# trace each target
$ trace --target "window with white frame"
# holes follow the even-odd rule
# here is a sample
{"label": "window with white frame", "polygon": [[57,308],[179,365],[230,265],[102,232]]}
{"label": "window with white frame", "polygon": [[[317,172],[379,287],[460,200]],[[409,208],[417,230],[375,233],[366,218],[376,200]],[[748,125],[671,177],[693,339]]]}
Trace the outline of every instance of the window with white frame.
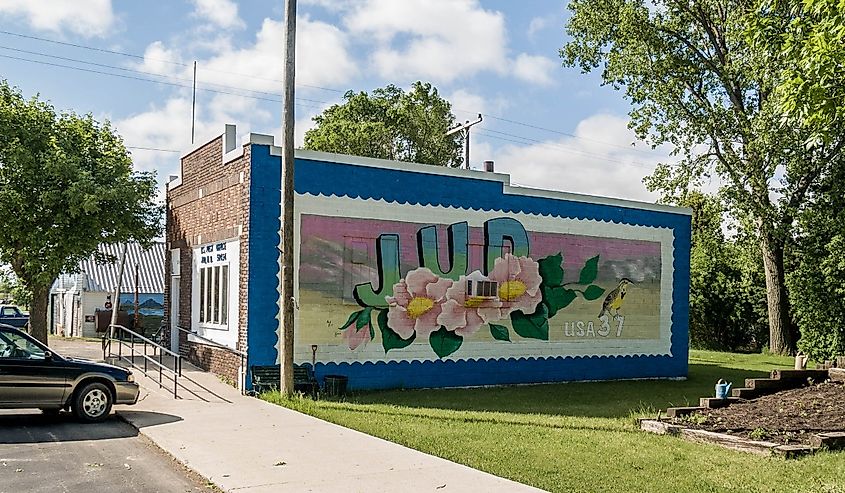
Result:
{"label": "window with white frame", "polygon": [[233,282],[230,264],[233,260],[236,266],[237,258],[230,258],[226,241],[218,243],[201,246],[196,253],[198,254],[194,282],[197,283],[198,307],[197,320],[200,326],[219,329],[228,329],[230,313],[230,292]]}
{"label": "window with white frame", "polygon": [[224,325],[228,323],[228,306],[229,268],[228,264],[205,267],[200,267],[200,303],[199,322],[211,324]]}

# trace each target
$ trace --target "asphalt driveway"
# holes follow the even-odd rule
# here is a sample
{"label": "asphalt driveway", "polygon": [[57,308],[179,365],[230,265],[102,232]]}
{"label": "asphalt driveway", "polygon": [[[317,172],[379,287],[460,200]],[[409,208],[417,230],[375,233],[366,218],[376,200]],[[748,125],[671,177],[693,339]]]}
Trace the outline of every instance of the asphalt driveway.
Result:
{"label": "asphalt driveway", "polygon": [[[164,493],[214,491],[203,479],[187,470],[138,433],[135,428],[114,416],[101,423],[83,424],[76,422],[70,414],[64,412],[57,417],[45,417],[38,410],[8,411],[0,410],[0,493],[110,491],[148,493],[159,492]],[[166,415],[149,416],[155,421],[166,422],[177,418]]]}

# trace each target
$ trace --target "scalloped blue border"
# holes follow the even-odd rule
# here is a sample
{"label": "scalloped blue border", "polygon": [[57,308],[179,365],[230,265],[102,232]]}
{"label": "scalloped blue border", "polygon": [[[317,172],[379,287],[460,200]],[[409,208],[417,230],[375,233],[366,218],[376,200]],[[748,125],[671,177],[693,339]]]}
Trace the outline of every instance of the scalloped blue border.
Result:
{"label": "scalloped blue border", "polygon": [[[688,367],[688,308],[690,232],[690,216],[683,214],[504,193],[502,182],[319,161],[296,159],[295,190],[301,194],[348,196],[401,203],[540,214],[673,229],[674,265],[671,349],[672,356],[604,356],[445,361],[384,361],[360,363],[318,363],[315,370],[318,378],[331,374],[347,375],[351,389],[443,387],[549,382],[553,381],[640,378],[670,378],[687,376]],[[270,155],[270,146],[251,145],[250,213],[249,222],[248,345],[249,365],[267,365],[276,363],[278,298],[277,285],[278,243],[281,157]]]}

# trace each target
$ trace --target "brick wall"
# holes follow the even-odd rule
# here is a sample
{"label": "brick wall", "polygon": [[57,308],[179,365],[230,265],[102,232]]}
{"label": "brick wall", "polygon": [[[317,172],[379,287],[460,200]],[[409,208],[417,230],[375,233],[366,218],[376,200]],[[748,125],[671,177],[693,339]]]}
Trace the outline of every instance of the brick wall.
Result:
{"label": "brick wall", "polygon": [[[249,146],[245,147],[243,156],[226,163],[222,162],[222,137],[218,137],[182,158],[181,184],[167,191],[166,230],[167,248],[165,262],[168,277],[165,292],[165,320],[169,327],[172,302],[170,280],[171,250],[178,248],[180,252],[180,294],[178,302],[178,326],[188,329],[192,329],[192,281],[193,249],[203,244],[220,241],[238,239],[240,243],[239,288],[237,293],[230,292],[230,296],[238,295],[239,312],[236,324],[229,322],[230,330],[238,330],[237,350],[246,351],[247,289],[248,266],[250,157]],[[202,368],[220,375],[235,386],[238,381],[240,358],[232,353],[206,345],[189,342],[185,333],[180,331],[180,351],[188,360]]]}

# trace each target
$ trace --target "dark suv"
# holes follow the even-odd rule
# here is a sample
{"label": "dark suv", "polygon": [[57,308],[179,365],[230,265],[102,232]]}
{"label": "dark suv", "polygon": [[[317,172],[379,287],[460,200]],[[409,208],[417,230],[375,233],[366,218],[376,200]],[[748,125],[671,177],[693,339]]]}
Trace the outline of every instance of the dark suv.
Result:
{"label": "dark suv", "polygon": [[109,415],[112,404],[135,404],[140,390],[130,371],[108,364],[60,356],[24,332],[13,327],[0,324],[0,408],[10,409],[21,408],[40,408],[46,413],[57,413],[62,409],[70,408],[80,420],[88,422],[101,421]]}

